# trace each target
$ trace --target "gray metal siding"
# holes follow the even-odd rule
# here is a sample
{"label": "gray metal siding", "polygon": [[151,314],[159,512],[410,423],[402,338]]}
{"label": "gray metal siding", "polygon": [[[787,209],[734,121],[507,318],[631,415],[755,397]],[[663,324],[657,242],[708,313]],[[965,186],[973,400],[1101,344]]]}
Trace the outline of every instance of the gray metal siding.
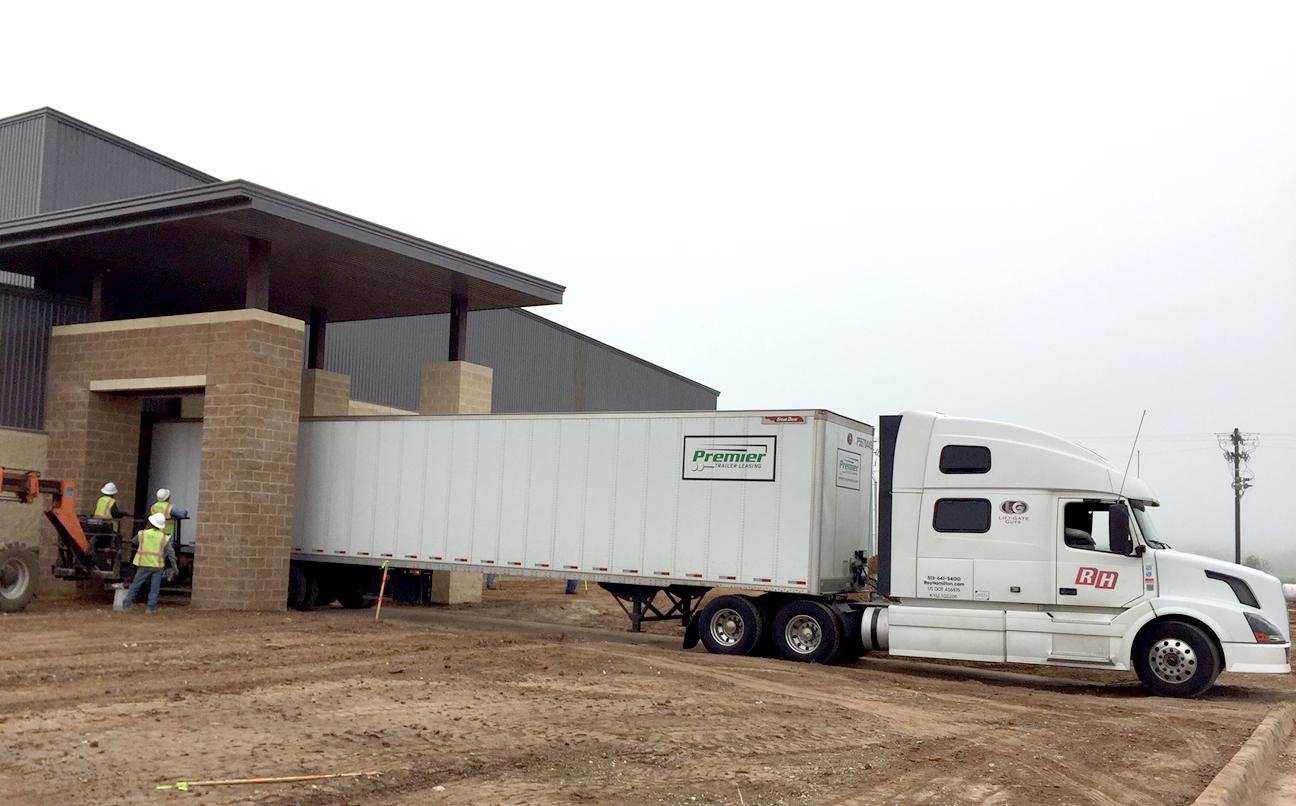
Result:
{"label": "gray metal siding", "polygon": [[50,330],[53,326],[85,322],[88,314],[88,304],[84,301],[13,287],[0,286],[0,426],[33,429],[43,428],[46,397],[46,384],[49,356]]}
{"label": "gray metal siding", "polygon": [[207,184],[193,175],[124,147],[52,116],[47,119],[46,146],[40,204],[41,212],[49,212]]}
{"label": "gray metal siding", "polygon": [[21,119],[0,125],[0,222],[39,213],[43,138],[47,123],[43,117]]}
{"label": "gray metal siding", "polygon": [[[518,310],[472,311],[468,326],[468,360],[494,368],[493,410],[500,413],[529,412],[660,410],[715,410],[718,394],[713,390],[531,314]],[[422,365],[447,359],[449,320],[445,315],[331,324],[328,329],[325,367],[352,376],[352,398],[412,410],[417,409]]]}

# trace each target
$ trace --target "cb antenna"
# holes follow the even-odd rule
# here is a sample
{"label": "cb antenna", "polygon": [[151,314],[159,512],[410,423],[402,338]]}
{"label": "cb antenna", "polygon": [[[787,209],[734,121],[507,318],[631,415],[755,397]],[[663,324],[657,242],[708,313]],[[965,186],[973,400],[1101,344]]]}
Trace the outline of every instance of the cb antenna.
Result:
{"label": "cb antenna", "polygon": [[1122,484],[1118,493],[1118,502],[1122,496],[1130,465],[1133,459],[1143,423],[1146,416],[1146,408],[1142,413],[1138,427],[1130,453],[1122,480]]}

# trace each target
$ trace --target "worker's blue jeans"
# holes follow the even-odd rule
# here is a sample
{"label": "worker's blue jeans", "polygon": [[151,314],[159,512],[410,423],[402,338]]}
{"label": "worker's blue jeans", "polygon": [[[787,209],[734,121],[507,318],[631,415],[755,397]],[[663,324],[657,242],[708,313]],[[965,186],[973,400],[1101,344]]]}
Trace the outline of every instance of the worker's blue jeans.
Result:
{"label": "worker's blue jeans", "polygon": [[146,583],[150,585],[147,601],[148,611],[157,610],[160,587],[164,574],[165,568],[137,567],[134,578],[127,592],[123,605],[123,609],[130,609],[140,591]]}

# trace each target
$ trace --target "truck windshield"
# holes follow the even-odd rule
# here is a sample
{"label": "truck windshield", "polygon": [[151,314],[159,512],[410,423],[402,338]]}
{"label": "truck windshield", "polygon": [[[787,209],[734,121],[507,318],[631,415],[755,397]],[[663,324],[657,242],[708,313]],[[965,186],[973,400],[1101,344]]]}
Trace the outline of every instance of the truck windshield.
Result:
{"label": "truck windshield", "polygon": [[1159,535],[1150,514],[1148,502],[1135,500],[1130,502],[1141,533],[1145,541],[1153,549],[1168,549],[1171,547],[1159,539]]}

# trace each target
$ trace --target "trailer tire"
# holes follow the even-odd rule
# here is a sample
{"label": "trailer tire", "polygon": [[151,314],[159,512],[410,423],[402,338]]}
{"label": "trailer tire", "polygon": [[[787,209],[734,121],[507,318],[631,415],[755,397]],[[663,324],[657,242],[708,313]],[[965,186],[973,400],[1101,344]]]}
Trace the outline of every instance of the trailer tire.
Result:
{"label": "trailer tire", "polygon": [[337,581],[331,572],[321,571],[315,575],[318,583],[312,608],[321,608],[329,606],[336,599]]}
{"label": "trailer tire", "polygon": [[799,662],[829,663],[837,657],[843,644],[844,624],[835,610],[822,602],[806,599],[799,599],[788,602],[780,609],[773,623],[773,640],[781,655],[786,659]]}
{"label": "trailer tire", "polygon": [[1211,636],[1204,629],[1181,620],[1150,623],[1139,635],[1133,643],[1132,660],[1139,678],[1145,687],[1157,695],[1175,697],[1195,697],[1209,689],[1220,672],[1222,665],[1220,652]]}
{"label": "trailer tire", "polygon": [[373,606],[377,599],[370,597],[362,588],[359,582],[351,581],[339,585],[337,600],[344,609],[362,609]]}
{"label": "trailer tire", "polygon": [[38,561],[35,551],[22,544],[14,542],[0,545],[0,612],[9,613],[19,612],[25,609],[35,594],[38,577],[37,571]]}
{"label": "trailer tire", "polygon": [[305,569],[305,585],[301,610],[305,611],[312,610],[318,606],[321,584],[320,574],[316,571],[312,569]]}
{"label": "trailer tire", "polygon": [[304,604],[307,591],[307,575],[300,565],[293,563],[290,567],[287,604],[290,609],[305,610]]}
{"label": "trailer tire", "polygon": [[732,655],[750,655],[760,647],[765,630],[765,620],[760,608],[751,598],[738,595],[723,595],[715,599],[704,608],[698,620],[698,628],[702,642],[708,651],[715,654]]}

